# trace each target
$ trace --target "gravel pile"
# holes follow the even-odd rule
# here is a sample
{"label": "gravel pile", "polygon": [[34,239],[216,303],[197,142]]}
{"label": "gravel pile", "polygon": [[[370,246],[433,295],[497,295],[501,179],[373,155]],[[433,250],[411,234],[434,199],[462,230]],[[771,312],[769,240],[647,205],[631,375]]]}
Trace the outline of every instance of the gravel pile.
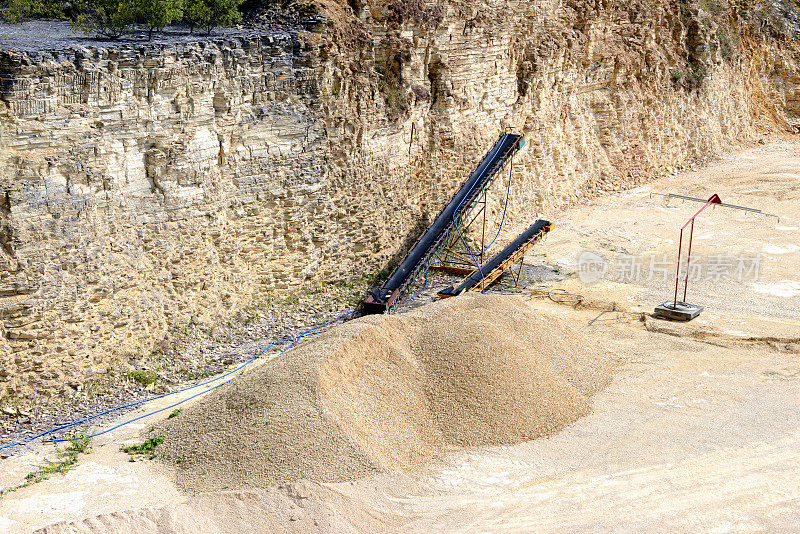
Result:
{"label": "gravel pile", "polygon": [[555,319],[536,314],[519,297],[496,295],[467,295],[428,305],[401,315],[366,317],[346,323],[226,385],[178,417],[165,421],[151,432],[165,435],[161,458],[175,466],[179,484],[186,489],[199,491],[259,487],[305,478],[323,482],[344,481],[376,471],[412,471],[450,451],[467,446],[510,444],[551,434],[589,412],[591,396],[609,382],[614,359],[607,351]]}

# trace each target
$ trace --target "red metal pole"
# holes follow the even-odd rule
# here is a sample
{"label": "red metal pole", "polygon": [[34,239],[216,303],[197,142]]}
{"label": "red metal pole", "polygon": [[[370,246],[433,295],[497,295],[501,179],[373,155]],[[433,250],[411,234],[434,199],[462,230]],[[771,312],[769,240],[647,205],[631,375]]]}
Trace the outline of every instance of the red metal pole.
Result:
{"label": "red metal pole", "polygon": [[693,234],[694,219],[693,217],[690,229],[690,237],[687,256],[687,270],[685,279],[684,292],[684,302],[686,302],[687,294],[687,290],[690,264]]}
{"label": "red metal pole", "polygon": [[713,194],[709,199],[683,226],[680,231],[679,248],[677,262],[676,277],[674,297],[673,308],[677,308],[677,298],[680,274],[680,261],[682,249],[682,239],[683,231],[687,226],[691,224],[689,246],[687,260],[687,270],[684,289],[684,303],[686,300],[687,286],[688,282],[691,247],[693,235],[693,227],[695,218],[707,207],[711,204],[721,204],[721,199],[717,194]]}
{"label": "red metal pole", "polygon": [[680,268],[680,260],[682,245],[682,241],[683,227],[680,231],[679,246],[678,257],[676,262],[677,266],[674,300],[673,308],[676,309],[677,307],[677,295],[679,282]]}
{"label": "red metal pole", "polygon": [[697,211],[684,225],[682,229],[689,225],[702,211],[712,203],[717,204],[721,204],[721,200],[719,196],[715,194],[706,202],[706,204]]}

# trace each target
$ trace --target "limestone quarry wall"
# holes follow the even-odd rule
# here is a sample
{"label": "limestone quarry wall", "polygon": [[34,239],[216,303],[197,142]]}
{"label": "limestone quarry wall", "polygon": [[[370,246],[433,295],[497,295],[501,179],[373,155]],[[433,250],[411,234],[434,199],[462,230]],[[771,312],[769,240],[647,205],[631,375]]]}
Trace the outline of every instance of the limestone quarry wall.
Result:
{"label": "limestone quarry wall", "polygon": [[303,282],[322,258],[325,227],[334,224],[335,215],[318,194],[324,183],[327,142],[314,87],[313,57],[288,34],[254,39],[147,50],[86,50],[56,54],[3,53],[2,182],[3,190],[0,313],[4,341],[2,369],[7,389],[41,381],[43,392],[52,386],[73,387],[92,372],[104,372],[114,356],[125,358],[148,352],[170,325],[212,321],[227,310],[244,304],[262,287]]}
{"label": "limestone quarry wall", "polygon": [[[211,325],[267,289],[301,287],[313,280],[334,280],[383,268],[439,209],[505,127],[525,133],[528,146],[516,157],[507,237],[539,215],[556,216],[560,208],[599,193],[628,187],[659,171],[748,141],[754,133],[753,114],[768,112],[791,127],[797,107],[796,71],[790,58],[777,69],[744,53],[723,60],[710,19],[699,10],[679,11],[669,3],[514,1],[420,3],[319,2],[329,21],[312,32],[297,30],[167,47],[77,49],[52,53],[0,52],[0,396],[49,395],[80,384],[86,378],[151,350],[173,324]],[[490,205],[498,212],[504,191],[496,186]]]}

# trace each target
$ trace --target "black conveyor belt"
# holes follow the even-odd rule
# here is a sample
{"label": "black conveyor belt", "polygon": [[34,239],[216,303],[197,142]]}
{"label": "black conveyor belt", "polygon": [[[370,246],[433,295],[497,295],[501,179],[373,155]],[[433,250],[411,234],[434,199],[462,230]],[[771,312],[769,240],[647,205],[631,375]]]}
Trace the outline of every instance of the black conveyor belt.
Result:
{"label": "black conveyor belt", "polygon": [[473,205],[478,196],[492,180],[496,174],[522,145],[523,135],[504,133],[499,138],[467,180],[462,185],[432,224],[427,229],[390,277],[383,285],[372,290],[362,305],[362,312],[366,314],[373,313],[382,313],[387,310],[404,290],[416,273],[426,265],[454,228],[454,218],[457,222]]}
{"label": "black conveyor belt", "polygon": [[481,266],[481,269],[475,271],[465,279],[462,282],[455,290],[452,286],[440,292],[439,295],[448,296],[458,295],[464,292],[468,291],[481,284],[484,277],[488,277],[496,269],[507,259],[522,247],[544,230],[546,232],[550,230],[551,222],[544,220],[537,220],[497,254]]}

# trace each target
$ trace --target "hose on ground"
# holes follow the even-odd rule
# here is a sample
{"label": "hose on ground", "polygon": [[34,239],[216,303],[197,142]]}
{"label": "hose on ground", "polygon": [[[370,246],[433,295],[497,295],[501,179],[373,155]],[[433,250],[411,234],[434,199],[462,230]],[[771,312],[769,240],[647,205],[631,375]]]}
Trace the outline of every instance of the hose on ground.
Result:
{"label": "hose on ground", "polygon": [[[276,357],[281,355],[297,343],[304,337],[323,332],[322,328],[357,312],[359,308],[356,308],[320,325],[309,329],[294,337],[288,337],[272,343],[260,351],[254,356],[234,369],[214,378],[198,384],[167,393],[118,406],[81,419],[73,422],[54,427],[14,443],[0,446],[0,450],[25,444],[36,439],[58,431],[74,427],[121,409],[133,407],[149,402],[202,387],[225,378],[239,371],[257,359],[272,348],[285,342],[292,341]],[[172,405],[141,416],[118,425],[112,428],[93,434],[89,437],[97,436],[126,425],[132,422],[175,406],[213,390],[228,382],[228,380],[205,391],[199,393]],[[67,439],[44,440],[55,443],[71,441]]]}

